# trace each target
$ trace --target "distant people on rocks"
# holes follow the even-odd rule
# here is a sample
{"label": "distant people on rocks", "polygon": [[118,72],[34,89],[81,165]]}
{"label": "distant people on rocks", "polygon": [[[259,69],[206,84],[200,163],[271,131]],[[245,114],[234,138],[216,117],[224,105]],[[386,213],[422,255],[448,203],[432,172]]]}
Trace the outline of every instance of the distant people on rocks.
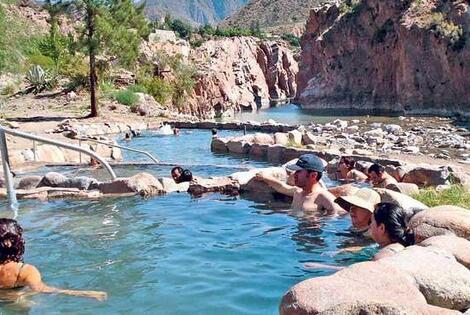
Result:
{"label": "distant people on rocks", "polygon": [[22,234],[24,229],[13,219],[2,218],[0,221],[0,288],[6,298],[8,297],[12,298],[12,292],[16,295],[16,299],[27,292],[23,291],[12,291],[15,289],[24,288],[28,288],[34,292],[39,293],[45,293],[62,294],[85,297],[94,298],[100,301],[106,300],[107,296],[106,292],[94,291],[70,290],[57,288],[49,286],[42,281],[40,273],[36,267],[32,265],[23,262],[23,257],[25,249],[25,241]]}
{"label": "distant people on rocks", "polygon": [[129,141],[131,141],[132,137],[131,133],[130,132],[126,132],[125,135],[124,140]]}
{"label": "distant people on rocks", "polygon": [[175,166],[171,171],[171,175],[173,179],[177,184],[185,182],[190,182],[193,180],[193,176],[191,171],[186,169],[186,170],[179,166]]}
{"label": "distant people on rocks", "polygon": [[175,128],[173,129],[173,133],[175,136],[179,136],[180,132],[181,131],[177,128]]}
{"label": "distant people on rocks", "polygon": [[372,259],[376,260],[390,256],[392,256],[406,247],[415,244],[414,234],[407,227],[409,221],[414,214],[414,212],[405,210],[399,206],[391,203],[380,203],[376,205],[369,228],[372,239],[380,245],[381,249]]}
{"label": "distant people on rocks", "polygon": [[337,203],[345,210],[349,212],[351,219],[352,225],[352,229],[355,234],[359,234],[370,238],[369,230],[369,226],[371,222],[372,215],[374,211],[375,207],[381,200],[380,195],[375,191],[371,189],[367,188],[362,188],[353,195],[349,196],[343,196],[339,197],[334,201]]}
{"label": "distant people on rocks", "polygon": [[141,130],[138,129],[134,130],[135,129],[131,130],[132,137],[137,137],[141,136]]}
{"label": "distant people on rocks", "polygon": [[338,180],[343,180],[359,182],[363,182],[367,180],[368,176],[360,171],[356,169],[355,170],[356,163],[353,158],[349,157],[341,157],[341,158],[338,164],[337,172],[337,176]]}
{"label": "distant people on rocks", "polygon": [[90,159],[89,166],[92,167],[97,167],[101,164],[100,163],[96,158],[92,156]]}
{"label": "distant people on rocks", "polygon": [[334,202],[335,198],[330,192],[321,185],[320,181],[325,168],[321,159],[313,154],[305,154],[300,156],[297,162],[286,166],[287,169],[294,172],[294,178],[295,186],[291,186],[272,177],[262,173],[256,174],[256,179],[264,182],[278,192],[285,195],[293,197],[292,207],[294,210],[317,211],[315,210],[325,211],[329,214],[333,214],[344,213],[344,211],[339,205]]}
{"label": "distant people on rocks", "polygon": [[397,180],[386,172],[384,167],[378,164],[374,164],[369,167],[368,172],[368,176],[371,183],[374,187],[379,188],[386,188],[388,185],[393,184],[398,184]]}

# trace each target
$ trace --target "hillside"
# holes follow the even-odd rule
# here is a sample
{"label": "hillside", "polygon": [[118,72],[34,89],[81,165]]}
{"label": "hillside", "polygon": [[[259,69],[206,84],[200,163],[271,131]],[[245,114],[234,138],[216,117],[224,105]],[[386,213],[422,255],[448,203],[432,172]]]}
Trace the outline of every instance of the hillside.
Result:
{"label": "hillside", "polygon": [[276,33],[293,33],[297,35],[301,35],[306,21],[307,20],[311,9],[327,2],[332,2],[329,0],[252,0],[238,11],[220,23],[220,25],[225,26],[248,28],[259,23],[260,28]]}
{"label": "hillside", "polygon": [[168,13],[175,17],[181,18],[190,22],[203,25],[206,24],[215,24],[230,15],[248,2],[250,0],[182,0],[178,1],[172,0],[146,0],[146,14],[150,19],[154,19],[163,17]]}

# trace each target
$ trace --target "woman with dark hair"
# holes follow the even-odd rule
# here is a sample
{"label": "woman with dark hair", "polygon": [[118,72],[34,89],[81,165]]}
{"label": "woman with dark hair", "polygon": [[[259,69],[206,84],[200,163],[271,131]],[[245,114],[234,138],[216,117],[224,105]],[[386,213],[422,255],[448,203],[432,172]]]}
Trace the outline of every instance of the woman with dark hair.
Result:
{"label": "woman with dark hair", "polygon": [[11,289],[29,287],[33,292],[50,293],[58,293],[70,295],[94,298],[100,301],[106,300],[107,296],[106,292],[94,291],[90,291],[68,290],[51,287],[42,282],[41,275],[36,266],[23,263],[23,256],[25,248],[25,242],[22,235],[23,229],[15,220],[11,219],[1,218],[0,221],[0,289]]}
{"label": "woman with dark hair", "polygon": [[172,168],[171,173],[171,175],[175,183],[181,183],[181,178],[180,178],[183,172],[183,168],[179,166],[175,166],[177,167]]}
{"label": "woman with dark hair", "polygon": [[193,180],[193,176],[191,171],[186,169],[181,174],[180,178],[180,182],[191,182]]}
{"label": "woman with dark hair", "polygon": [[404,249],[404,247],[409,246],[414,244],[414,234],[407,227],[409,221],[414,214],[412,211],[407,211],[397,205],[390,203],[380,203],[376,205],[369,229],[371,236],[379,245],[382,249],[372,258],[375,260],[391,256]]}

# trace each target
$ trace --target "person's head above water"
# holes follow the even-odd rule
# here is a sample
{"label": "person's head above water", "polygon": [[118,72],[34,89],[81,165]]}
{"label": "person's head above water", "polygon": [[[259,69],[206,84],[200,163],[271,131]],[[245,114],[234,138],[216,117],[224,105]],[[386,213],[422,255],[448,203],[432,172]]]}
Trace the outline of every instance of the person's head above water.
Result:
{"label": "person's head above water", "polygon": [[4,264],[8,262],[22,262],[25,249],[25,242],[22,235],[23,230],[21,226],[16,222],[18,221],[12,219],[2,218],[0,221],[0,264]]}
{"label": "person's head above water", "polygon": [[393,243],[398,243],[404,246],[408,246],[414,244],[414,235],[407,227],[409,220],[415,214],[411,211],[408,211],[397,205],[390,203],[380,203],[376,205],[372,218],[372,221],[370,227],[371,237],[382,247],[386,246]]}
{"label": "person's head above water", "polygon": [[372,164],[368,169],[368,174],[369,178],[373,181],[378,181],[382,179],[385,173],[385,169],[382,165],[376,164]]}
{"label": "person's head above water", "polygon": [[287,170],[295,172],[295,185],[301,188],[311,185],[313,185],[320,181],[322,174],[325,169],[324,163],[320,158],[313,154],[305,154],[301,155],[295,164],[290,164],[286,166]]}
{"label": "person's head above water", "polygon": [[179,166],[175,166],[171,171],[171,175],[175,182],[180,182],[180,177],[183,172],[183,168]]}
{"label": "person's head above water", "polygon": [[191,171],[186,169],[187,170],[184,170],[181,174],[180,178],[180,182],[189,182],[193,180],[192,172]]}
{"label": "person's head above water", "polygon": [[380,203],[381,199],[379,194],[375,191],[371,189],[366,188],[362,188],[357,191],[354,195],[348,196],[343,196],[339,197],[334,201],[337,203],[344,209],[350,213],[352,224],[354,228],[361,229],[367,229],[371,222],[371,218],[375,208],[376,204]]}

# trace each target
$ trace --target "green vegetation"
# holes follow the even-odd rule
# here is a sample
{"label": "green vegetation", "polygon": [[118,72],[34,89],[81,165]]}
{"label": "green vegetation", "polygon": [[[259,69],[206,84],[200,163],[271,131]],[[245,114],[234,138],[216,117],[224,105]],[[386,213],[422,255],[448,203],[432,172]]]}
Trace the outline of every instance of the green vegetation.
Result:
{"label": "green vegetation", "polygon": [[118,103],[129,106],[131,106],[131,107],[136,104],[139,99],[139,98],[133,91],[127,90],[121,90],[114,93],[114,97]]}
{"label": "green vegetation", "polygon": [[27,73],[26,78],[30,85],[31,90],[35,95],[45,90],[49,90],[53,88],[57,83],[57,78],[52,75],[46,70],[42,69],[41,66],[36,65]]}
{"label": "green vegetation", "polygon": [[356,15],[359,11],[361,6],[362,0],[346,0],[341,2],[340,7],[339,9],[342,15]]}
{"label": "green vegetation", "polygon": [[300,37],[296,36],[292,34],[284,34],[280,37],[284,40],[288,42],[291,46],[296,47],[300,47]]}
{"label": "green vegetation", "polygon": [[419,194],[412,196],[416,199],[431,207],[442,205],[453,205],[462,207],[470,210],[470,193],[463,187],[459,185],[452,185],[450,188],[442,191],[438,191],[434,188],[428,188],[421,190]]}
{"label": "green vegetation", "polygon": [[0,93],[2,95],[3,95],[7,96],[12,95],[16,93],[18,89],[17,85],[13,84],[14,83],[9,83],[4,87]]}

